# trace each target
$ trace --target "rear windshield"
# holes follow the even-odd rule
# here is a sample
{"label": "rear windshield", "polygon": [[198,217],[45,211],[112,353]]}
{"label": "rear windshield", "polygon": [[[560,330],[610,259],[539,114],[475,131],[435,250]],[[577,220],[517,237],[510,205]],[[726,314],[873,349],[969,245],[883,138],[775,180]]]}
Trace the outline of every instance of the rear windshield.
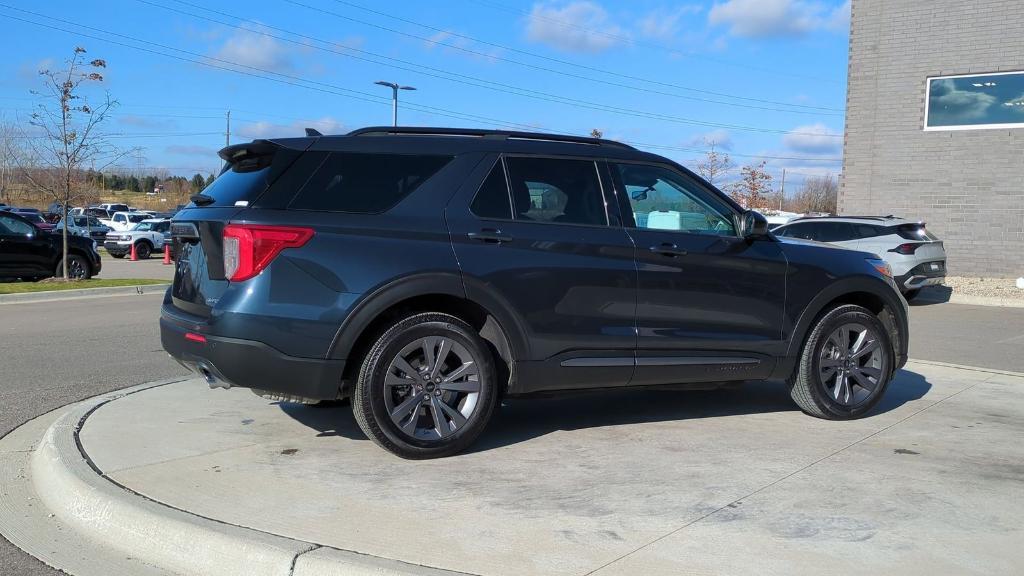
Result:
{"label": "rear windshield", "polygon": [[939,238],[927,230],[924,224],[904,224],[896,227],[896,234],[905,239],[910,240],[927,241],[925,240],[936,241]]}
{"label": "rear windshield", "polygon": [[[251,202],[265,190],[268,184],[269,165],[256,170],[239,171],[234,167],[222,173],[208,186],[202,190],[202,194],[213,198],[214,202],[203,206],[232,206],[241,201]],[[194,207],[191,203],[188,207]]]}

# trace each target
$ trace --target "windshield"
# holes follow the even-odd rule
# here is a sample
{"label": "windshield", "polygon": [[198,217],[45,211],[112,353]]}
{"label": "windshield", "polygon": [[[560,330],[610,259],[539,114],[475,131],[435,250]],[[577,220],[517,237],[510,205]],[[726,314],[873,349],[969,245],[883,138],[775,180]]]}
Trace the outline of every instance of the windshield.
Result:
{"label": "windshield", "polygon": [[151,231],[154,224],[149,222],[141,222],[133,227],[132,230],[137,231]]}

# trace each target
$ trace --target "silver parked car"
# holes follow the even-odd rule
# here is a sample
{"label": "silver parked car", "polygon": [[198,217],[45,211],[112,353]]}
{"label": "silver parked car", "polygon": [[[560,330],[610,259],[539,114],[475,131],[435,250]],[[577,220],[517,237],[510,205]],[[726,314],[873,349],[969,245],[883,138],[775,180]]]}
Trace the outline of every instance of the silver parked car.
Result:
{"label": "silver parked car", "polygon": [[877,254],[890,264],[893,276],[907,300],[915,297],[922,287],[942,284],[946,275],[946,255],[942,241],[926,229],[925,223],[891,216],[845,216],[841,217],[816,217],[795,219],[773,230],[774,235],[814,240]]}

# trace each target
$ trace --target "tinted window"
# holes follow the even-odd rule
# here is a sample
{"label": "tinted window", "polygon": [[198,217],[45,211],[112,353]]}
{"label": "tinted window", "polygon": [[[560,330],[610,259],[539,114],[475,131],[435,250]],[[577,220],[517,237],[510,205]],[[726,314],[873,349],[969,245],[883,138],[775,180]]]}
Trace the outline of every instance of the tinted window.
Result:
{"label": "tinted window", "polygon": [[856,238],[870,238],[884,235],[884,228],[880,226],[869,225],[865,224],[853,224],[854,233]]}
{"label": "tinted window", "polygon": [[331,153],[316,172],[302,188],[289,207],[293,209],[359,213],[379,213],[391,208],[426,181],[451,160],[451,156],[430,156],[336,153]]}
{"label": "tinted window", "polygon": [[978,75],[928,79],[928,102],[926,122],[926,128],[975,127],[1024,125],[1024,71],[1007,74]]}
{"label": "tinted window", "polygon": [[471,211],[477,216],[484,218],[511,219],[512,214],[509,195],[504,166],[501,160],[499,159],[477,193],[471,205]]}
{"label": "tinted window", "polygon": [[657,166],[634,164],[615,164],[615,170],[628,196],[637,228],[641,228],[721,235],[736,235],[730,211],[696,183],[669,169]]}
{"label": "tinted window", "polygon": [[814,240],[816,237],[815,233],[817,225],[813,223],[803,223],[799,224],[792,224],[786,226],[775,232],[780,236]]}
{"label": "tinted window", "polygon": [[595,165],[592,161],[545,158],[520,158],[506,158],[516,220],[579,224],[604,225],[608,223],[602,192]]}
{"label": "tinted window", "polygon": [[27,235],[35,232],[35,228],[30,224],[14,218],[4,216],[0,216],[0,234],[17,235]]}

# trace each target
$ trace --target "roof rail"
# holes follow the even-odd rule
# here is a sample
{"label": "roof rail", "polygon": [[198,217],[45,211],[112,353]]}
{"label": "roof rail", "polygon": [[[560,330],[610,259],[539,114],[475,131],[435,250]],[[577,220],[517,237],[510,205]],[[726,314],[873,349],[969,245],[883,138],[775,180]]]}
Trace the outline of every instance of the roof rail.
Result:
{"label": "roof rail", "polygon": [[415,127],[399,127],[380,126],[361,128],[348,133],[347,136],[379,136],[402,135],[443,136],[492,138],[505,140],[512,139],[575,143],[580,144],[615,147],[624,149],[635,150],[633,147],[617,141],[597,138],[545,133],[497,130],[453,128]]}

